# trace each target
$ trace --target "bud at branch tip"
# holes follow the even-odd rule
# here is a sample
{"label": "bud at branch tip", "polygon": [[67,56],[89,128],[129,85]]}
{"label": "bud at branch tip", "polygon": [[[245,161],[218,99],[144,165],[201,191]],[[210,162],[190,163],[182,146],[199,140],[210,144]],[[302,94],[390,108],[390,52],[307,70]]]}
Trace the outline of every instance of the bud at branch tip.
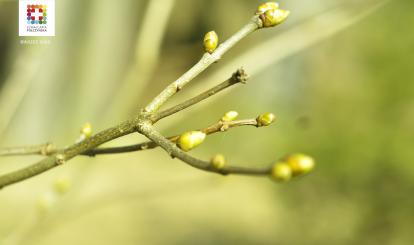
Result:
{"label": "bud at branch tip", "polygon": [[256,118],[257,124],[258,127],[267,126],[268,126],[274,122],[276,118],[276,116],[272,113],[265,113]]}
{"label": "bud at branch tip", "polygon": [[290,13],[290,11],[281,9],[279,9],[279,4],[275,2],[268,2],[263,4],[258,7],[256,13],[260,18],[264,27],[272,27],[280,24],[286,20]]}

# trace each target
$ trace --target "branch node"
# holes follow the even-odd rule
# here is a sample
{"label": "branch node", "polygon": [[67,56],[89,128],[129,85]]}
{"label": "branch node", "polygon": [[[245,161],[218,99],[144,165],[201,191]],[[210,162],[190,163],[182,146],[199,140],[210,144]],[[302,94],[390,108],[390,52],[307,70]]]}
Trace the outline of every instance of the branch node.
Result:
{"label": "branch node", "polygon": [[229,129],[229,125],[228,124],[224,124],[220,127],[220,131],[223,132],[228,130]]}
{"label": "branch node", "polygon": [[167,150],[167,154],[173,159],[175,159],[175,155],[174,155],[173,151],[169,150],[168,152]]}
{"label": "branch node", "polygon": [[181,91],[183,87],[180,85],[176,83],[175,85],[176,89],[176,93],[177,92]]}
{"label": "branch node", "polygon": [[42,154],[40,155],[46,156],[52,153],[56,150],[56,147],[51,143],[49,142],[45,144],[43,148],[42,146],[40,153]]}
{"label": "branch node", "polygon": [[60,165],[64,164],[66,160],[65,161],[65,156],[62,154],[57,154],[55,158],[56,160],[55,159],[56,164]]}
{"label": "branch node", "polygon": [[248,81],[248,76],[244,69],[243,68],[242,66],[241,68],[240,68],[234,73],[233,73],[232,77],[232,81],[235,83],[241,83],[246,84],[247,79]]}

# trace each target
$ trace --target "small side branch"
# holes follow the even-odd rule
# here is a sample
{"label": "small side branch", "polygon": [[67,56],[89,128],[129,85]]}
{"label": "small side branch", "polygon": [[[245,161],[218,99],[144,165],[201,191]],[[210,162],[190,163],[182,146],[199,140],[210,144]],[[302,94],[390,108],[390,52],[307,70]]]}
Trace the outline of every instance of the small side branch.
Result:
{"label": "small side branch", "polygon": [[155,114],[152,118],[153,124],[163,118],[167,117],[187,108],[200,102],[218,93],[223,90],[232,86],[233,85],[246,82],[249,76],[245,73],[244,69],[240,68],[233,74],[230,78],[214,87],[182,103],[160,112]]}
{"label": "small side branch", "polygon": [[153,126],[148,123],[144,125],[140,128],[140,132],[146,136],[151,140],[156,143],[164,149],[170,156],[175,157],[192,166],[199,169],[206,171],[213,172],[225,175],[230,174],[256,175],[257,176],[270,175],[272,167],[271,165],[265,167],[255,168],[236,166],[229,166],[227,165],[222,168],[218,169],[213,166],[209,161],[205,161],[194,157],[186,153],[176,146],[176,145],[156,131]]}
{"label": "small side branch", "polygon": [[[112,147],[105,147],[92,149],[84,152],[79,155],[81,155],[93,157],[97,155],[108,154],[117,154],[135,152],[145,150],[153,149],[158,147],[159,145],[152,141],[149,141],[140,143],[126,146]],[[208,135],[216,133],[224,132],[232,128],[243,126],[249,126],[260,127],[258,124],[256,119],[246,119],[233,121],[228,122],[220,121],[209,126],[198,130],[207,134]],[[165,138],[169,141],[175,143],[181,135],[175,135]]]}

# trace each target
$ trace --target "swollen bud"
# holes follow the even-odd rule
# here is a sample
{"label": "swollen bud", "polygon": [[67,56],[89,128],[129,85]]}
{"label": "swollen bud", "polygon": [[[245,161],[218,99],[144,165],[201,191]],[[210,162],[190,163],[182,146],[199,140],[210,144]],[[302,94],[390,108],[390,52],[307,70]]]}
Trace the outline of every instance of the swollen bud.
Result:
{"label": "swollen bud", "polygon": [[204,140],[206,136],[206,134],[200,131],[189,131],[191,132],[187,132],[181,135],[177,141],[177,146],[183,150],[184,151],[189,151],[194,148],[201,144]]}
{"label": "swollen bud", "polygon": [[293,176],[296,176],[306,174],[313,170],[315,166],[315,162],[313,158],[307,155],[301,154],[291,154],[282,159],[289,165],[292,171]]}
{"label": "swollen bud", "polygon": [[204,48],[206,52],[210,53],[210,54],[214,52],[214,51],[217,47],[218,43],[218,37],[215,31],[211,31],[207,33],[206,33],[204,37]]}
{"label": "swollen bud", "polygon": [[267,126],[271,124],[275,121],[276,117],[273,113],[265,113],[256,118],[257,124],[257,126],[261,127],[262,126]]}
{"label": "swollen bud", "polygon": [[289,165],[285,162],[277,162],[277,164],[276,162],[272,168],[271,173],[272,180],[273,179],[279,182],[285,182],[290,180],[292,176],[292,171]]}
{"label": "swollen bud", "polygon": [[261,19],[263,23],[263,27],[272,27],[280,24],[289,16],[290,12],[290,11],[279,9],[270,9],[264,12],[265,13],[260,14],[260,19]]}
{"label": "swollen bud", "polygon": [[269,2],[262,4],[258,6],[256,13],[257,14],[261,14],[267,11],[267,10],[271,10],[271,9],[275,10],[279,8],[279,4],[275,2]]}
{"label": "swollen bud", "polygon": [[211,161],[212,166],[216,169],[221,169],[225,166],[226,162],[224,155],[220,154],[216,154],[211,160],[210,163]]}
{"label": "swollen bud", "polygon": [[225,113],[222,118],[221,120],[225,122],[231,121],[235,120],[238,116],[238,112],[236,111],[230,111],[226,113]]}

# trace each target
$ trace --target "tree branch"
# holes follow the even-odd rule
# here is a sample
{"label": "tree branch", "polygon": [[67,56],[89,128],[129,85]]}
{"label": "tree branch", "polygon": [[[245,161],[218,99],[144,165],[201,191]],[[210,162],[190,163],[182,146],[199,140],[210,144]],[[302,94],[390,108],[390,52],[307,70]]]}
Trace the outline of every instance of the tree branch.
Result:
{"label": "tree branch", "polygon": [[248,80],[248,76],[242,68],[240,68],[228,79],[212,88],[182,103],[160,112],[156,113],[152,118],[152,122],[154,123],[158,121],[163,118],[167,117],[187,108],[198,103],[202,101],[233,85],[240,83],[244,83]]}

